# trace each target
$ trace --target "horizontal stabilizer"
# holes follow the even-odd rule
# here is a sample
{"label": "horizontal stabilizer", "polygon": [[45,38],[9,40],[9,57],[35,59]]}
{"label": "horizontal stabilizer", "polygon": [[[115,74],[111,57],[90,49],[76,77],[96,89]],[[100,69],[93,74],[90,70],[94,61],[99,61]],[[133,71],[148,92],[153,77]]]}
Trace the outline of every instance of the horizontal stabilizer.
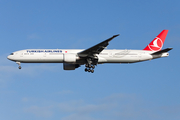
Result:
{"label": "horizontal stabilizer", "polygon": [[167,49],[163,49],[163,50],[152,53],[151,55],[157,55],[168,52],[169,51],[173,49],[174,48],[165,48]]}

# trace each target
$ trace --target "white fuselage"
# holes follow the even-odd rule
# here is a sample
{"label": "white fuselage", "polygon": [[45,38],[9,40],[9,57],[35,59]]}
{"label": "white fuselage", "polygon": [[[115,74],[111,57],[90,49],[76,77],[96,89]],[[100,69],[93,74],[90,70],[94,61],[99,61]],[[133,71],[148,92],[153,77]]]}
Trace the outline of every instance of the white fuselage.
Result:
{"label": "white fuselage", "polygon": [[[72,63],[74,64],[78,63],[79,64],[85,64],[84,62],[80,60],[77,53],[78,53],[84,50],[82,49],[26,49],[28,50],[23,50],[17,51],[8,56],[8,60],[9,59],[16,62],[27,63],[62,63],[66,62],[64,56],[68,54],[71,54],[76,56],[76,61]],[[153,59],[153,56],[151,55],[153,52],[154,51],[136,50],[115,50],[105,49],[107,50],[103,50],[98,56],[97,54],[98,60],[98,64],[105,63],[131,63],[149,60]],[[165,53],[158,57],[167,57],[169,53]]]}

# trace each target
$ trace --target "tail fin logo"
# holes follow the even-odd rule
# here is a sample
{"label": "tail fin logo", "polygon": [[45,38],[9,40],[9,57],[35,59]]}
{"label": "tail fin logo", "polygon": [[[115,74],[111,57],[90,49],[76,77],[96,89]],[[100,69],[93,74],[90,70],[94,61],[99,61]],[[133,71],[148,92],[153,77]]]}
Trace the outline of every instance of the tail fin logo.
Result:
{"label": "tail fin logo", "polygon": [[157,37],[156,37],[151,44],[148,45],[149,49],[152,51],[157,51],[161,50],[161,49],[163,45],[163,43],[161,39]]}
{"label": "tail fin logo", "polygon": [[155,38],[154,39],[154,40],[150,42],[150,44],[146,46],[147,47],[142,50],[153,51],[160,51],[162,48],[166,37],[168,32],[168,30],[164,30]]}

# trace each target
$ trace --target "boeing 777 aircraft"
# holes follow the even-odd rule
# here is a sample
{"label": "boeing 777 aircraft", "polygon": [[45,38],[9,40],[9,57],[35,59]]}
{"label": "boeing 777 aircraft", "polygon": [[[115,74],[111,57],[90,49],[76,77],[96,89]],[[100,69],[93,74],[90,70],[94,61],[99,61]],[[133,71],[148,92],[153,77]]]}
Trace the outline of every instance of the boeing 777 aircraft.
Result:
{"label": "boeing 777 aircraft", "polygon": [[21,69],[21,63],[63,63],[64,70],[74,70],[82,65],[85,65],[85,71],[93,73],[94,69],[97,64],[110,63],[133,63],[138,62],[145,61],[158,58],[165,57],[169,56],[168,50],[169,51],[173,48],[168,48],[161,50],[165,40],[168,30],[163,30],[153,41],[142,50],[112,50],[108,49],[104,50],[109,44],[110,41],[120,35],[115,35],[108,39],[94,46],[87,49],[29,49],[17,51],[10,54],[7,58],[12,61],[16,62],[19,66],[19,69]]}

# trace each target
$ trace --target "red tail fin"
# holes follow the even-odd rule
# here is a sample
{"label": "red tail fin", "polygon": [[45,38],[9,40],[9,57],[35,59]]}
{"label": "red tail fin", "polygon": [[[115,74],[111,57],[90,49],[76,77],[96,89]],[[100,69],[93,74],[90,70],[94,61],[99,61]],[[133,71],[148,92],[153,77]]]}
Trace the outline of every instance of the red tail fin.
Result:
{"label": "red tail fin", "polygon": [[143,49],[145,50],[150,51],[160,51],[162,48],[166,37],[168,32],[168,30],[163,30],[153,41],[152,40],[150,44],[146,46],[147,47]]}

